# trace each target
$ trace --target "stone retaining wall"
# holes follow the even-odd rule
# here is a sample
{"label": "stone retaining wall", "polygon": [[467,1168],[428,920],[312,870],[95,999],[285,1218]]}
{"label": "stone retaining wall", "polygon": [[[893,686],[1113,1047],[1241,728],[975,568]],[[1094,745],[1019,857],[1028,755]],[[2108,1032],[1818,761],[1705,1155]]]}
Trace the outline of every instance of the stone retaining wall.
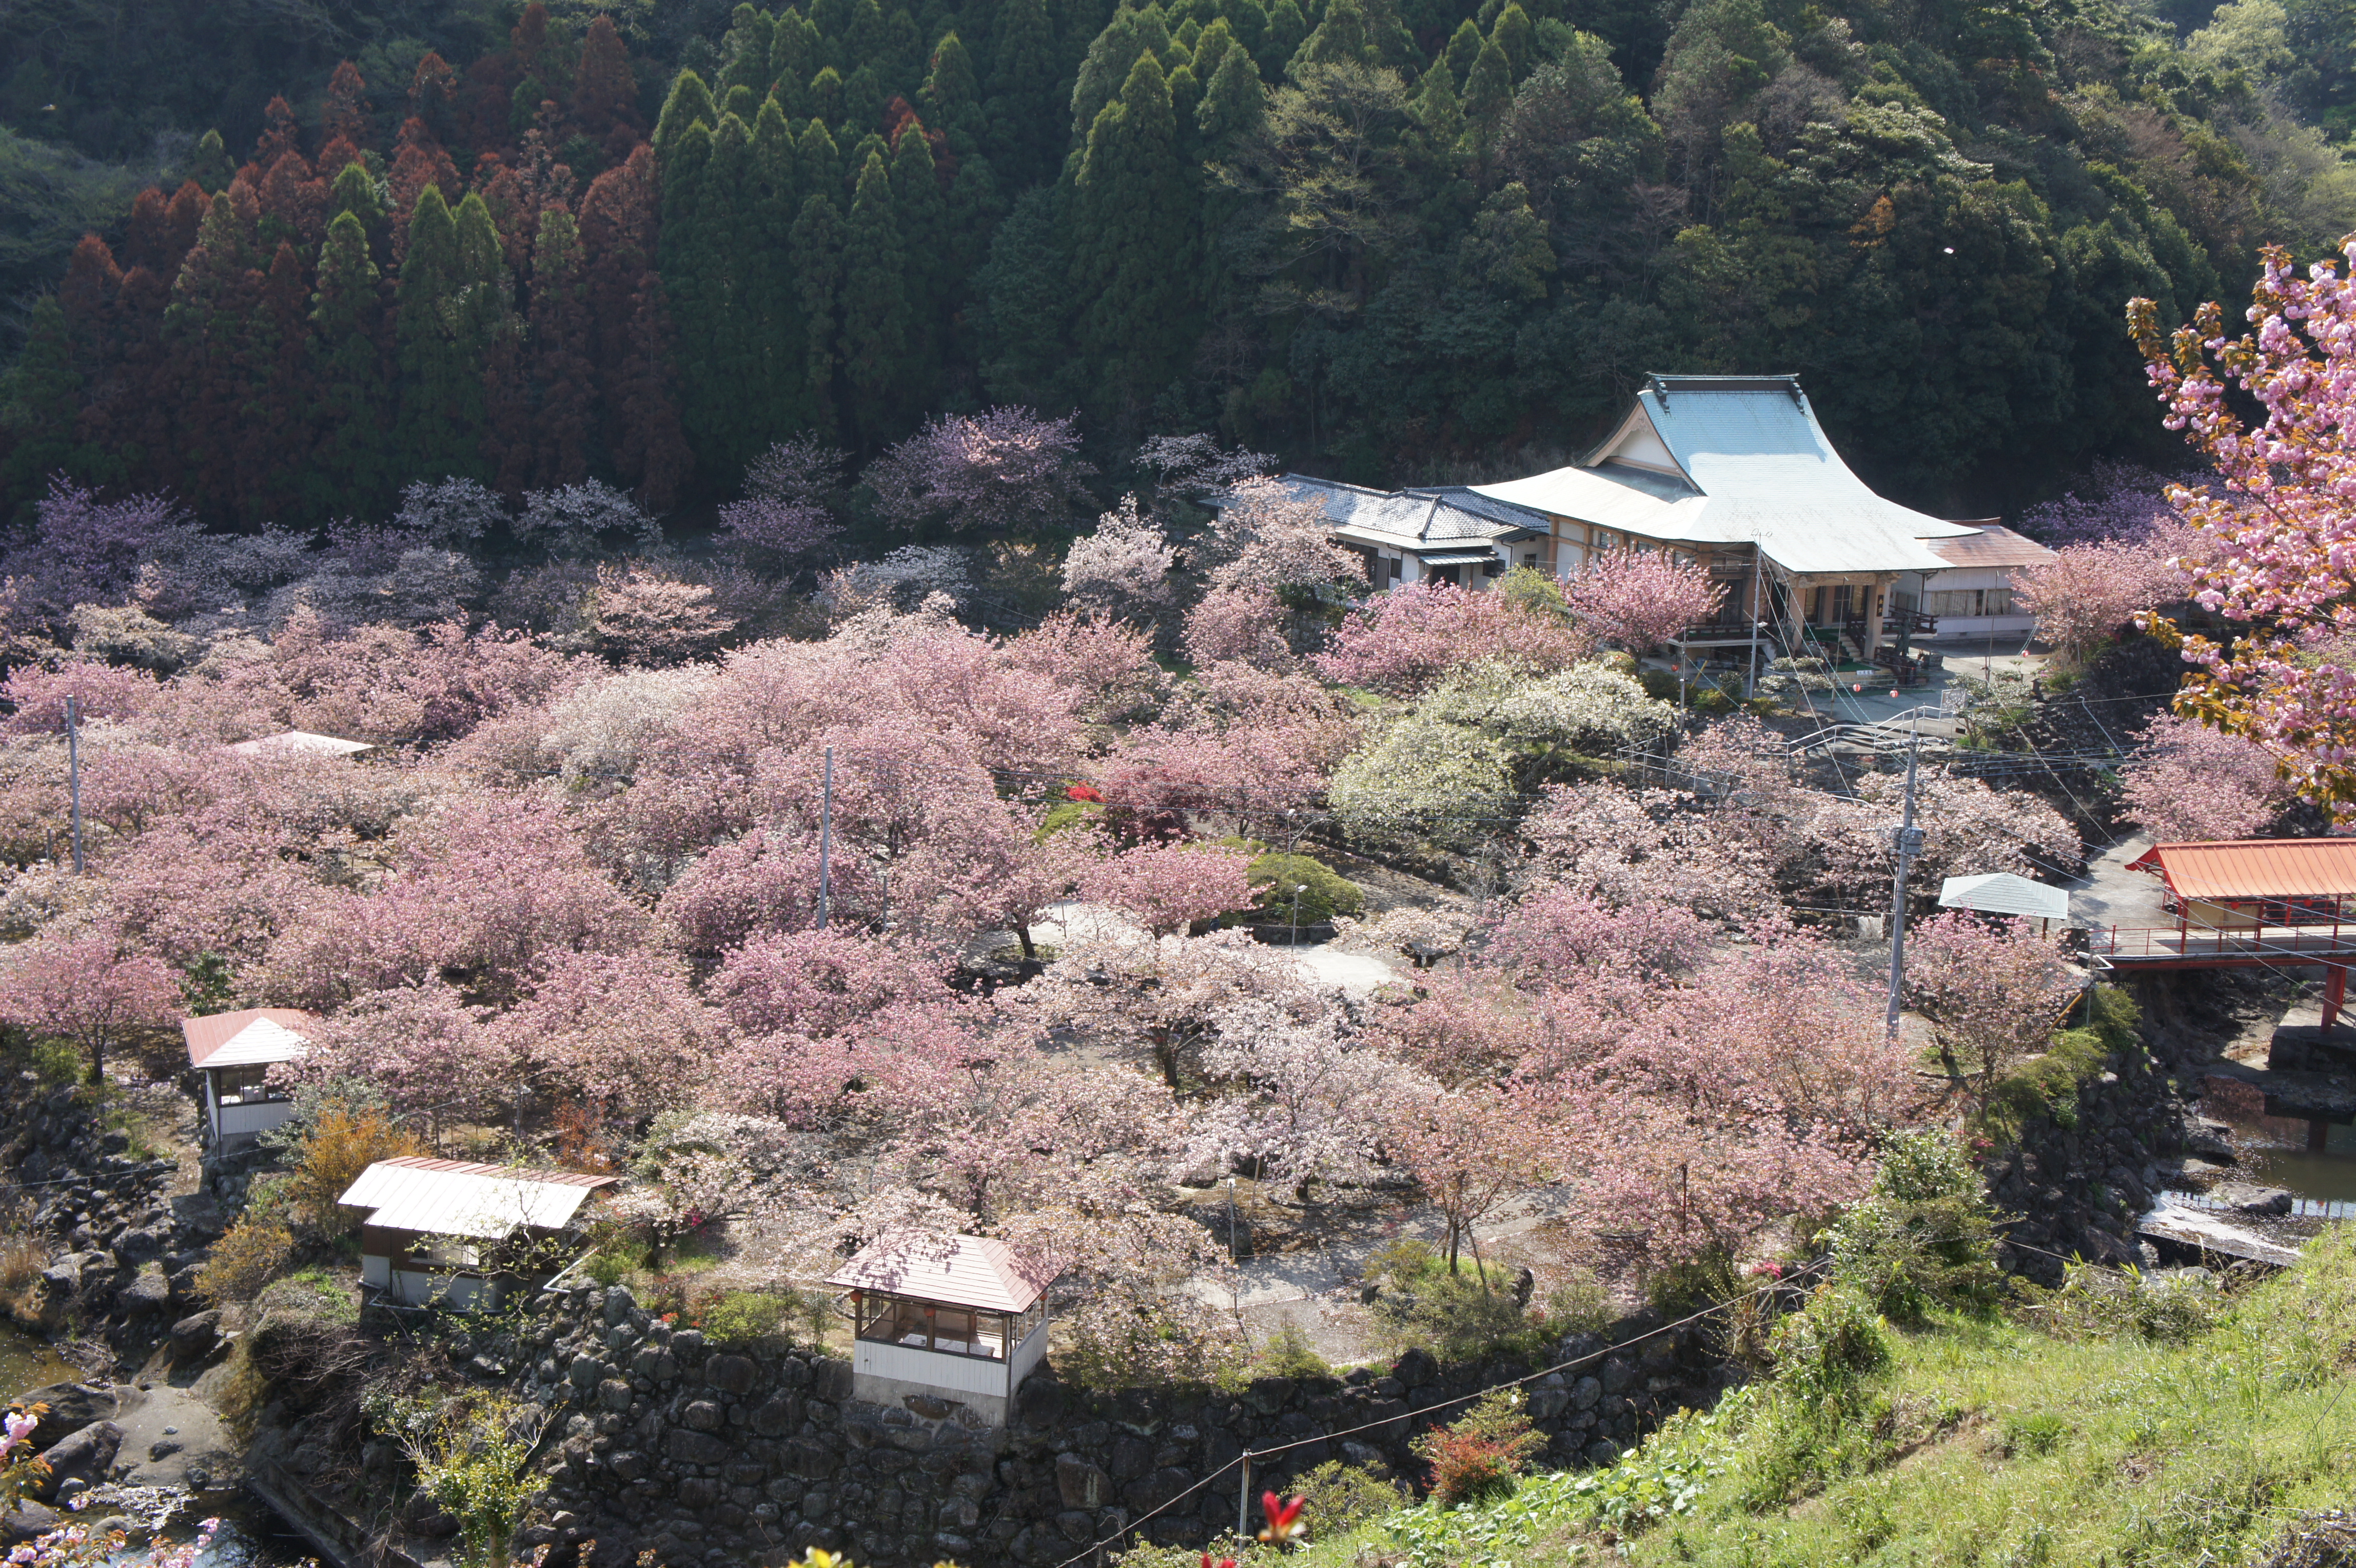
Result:
{"label": "stone retaining wall", "polygon": [[[586,1286],[547,1299],[521,1340],[459,1348],[477,1374],[499,1373],[552,1410],[545,1493],[526,1544],[572,1547],[594,1538],[597,1564],[626,1564],[649,1547],[668,1568],[783,1559],[813,1545],[849,1551],[862,1566],[929,1563],[946,1556],[978,1567],[1055,1564],[1183,1495],[1184,1500],[1142,1527],[1147,1539],[1194,1546],[1235,1527],[1237,1473],[1185,1495],[1244,1452],[1308,1438],[1308,1444],[1253,1465],[1252,1492],[1276,1487],[1329,1458],[1419,1477],[1408,1444],[1421,1427],[1454,1417],[1472,1394],[1533,1369],[1505,1364],[1445,1371],[1420,1352],[1338,1379],[1263,1379],[1237,1391],[1154,1390],[1093,1397],[1040,1372],[1023,1383],[1012,1425],[986,1428],[952,1405],[917,1399],[889,1408],[851,1401],[849,1364],[771,1345],[723,1349],[650,1317],[623,1289]],[[1708,1404],[1730,1380],[1696,1327],[1626,1344],[1654,1325],[1641,1318],[1620,1326],[1621,1349],[1596,1335],[1563,1343],[1558,1359],[1596,1353],[1591,1366],[1542,1378],[1529,1389],[1531,1413],[1552,1439],[1546,1463],[1606,1462],[1670,1410]]]}

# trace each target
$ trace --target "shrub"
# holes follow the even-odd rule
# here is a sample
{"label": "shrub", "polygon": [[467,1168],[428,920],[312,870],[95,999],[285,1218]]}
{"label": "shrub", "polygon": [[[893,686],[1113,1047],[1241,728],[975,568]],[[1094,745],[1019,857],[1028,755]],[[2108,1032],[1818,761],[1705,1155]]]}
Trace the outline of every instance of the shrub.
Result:
{"label": "shrub", "polygon": [[1528,1459],[1546,1444],[1547,1438],[1532,1425],[1522,1390],[1495,1390],[1479,1399],[1464,1415],[1448,1426],[1431,1429],[1414,1441],[1413,1451],[1432,1467],[1431,1488],[1434,1498],[1448,1508],[1511,1493]]}
{"label": "shrub", "polygon": [[1254,923],[1288,924],[1296,917],[1292,888],[1306,887],[1299,896],[1297,918],[1301,925],[1329,924],[1336,916],[1355,916],[1364,908],[1364,897],[1358,886],[1311,856],[1271,852],[1261,854],[1249,865],[1248,875],[1252,884],[1269,883],[1255,896],[1251,908]]}
{"label": "shrub", "polygon": [[1365,1468],[1328,1460],[1303,1475],[1294,1486],[1305,1504],[1303,1517],[1316,1536],[1328,1540],[1413,1504],[1405,1487]]}
{"label": "shrub", "polygon": [[1882,1163],[1867,1197],[1849,1210],[1826,1234],[1837,1281],[1860,1293],[1879,1312],[1893,1317],[1918,1320],[1932,1305],[1987,1305],[1999,1295],[2003,1281],[1994,1259],[1997,1229],[1980,1173],[1954,1137],[1942,1130],[1894,1133],[1880,1149]]}
{"label": "shrub", "polygon": [[741,1344],[778,1335],[791,1335],[796,1326],[809,1320],[811,1305],[798,1292],[736,1291],[719,1295],[703,1304],[694,1315],[696,1324],[710,1340],[723,1344]]}
{"label": "shrub", "polygon": [[1858,1292],[1826,1284],[1813,1293],[1807,1305],[1779,1324],[1769,1340],[1778,1382],[1808,1404],[1836,1400],[1890,1366],[1892,1355],[1885,1326]]}
{"label": "shrub", "polygon": [[2131,1338],[2168,1345],[2185,1344],[2206,1334],[2224,1309],[2222,1296],[2207,1272],[2148,1273],[2135,1268],[2115,1269],[2076,1262],[2065,1265],[2063,1285],[2043,1305],[2042,1315],[2049,1328],[2070,1338]]}
{"label": "shrub", "polygon": [[357,1232],[359,1214],[341,1208],[337,1201],[368,1166],[382,1159],[429,1153],[421,1140],[393,1122],[386,1105],[373,1089],[339,1080],[313,1096],[298,1096],[296,1115],[277,1139],[292,1167],[283,1193],[297,1221],[324,1237],[337,1239]]}
{"label": "shrub", "polygon": [[1443,1259],[1426,1243],[1409,1239],[1389,1243],[1368,1260],[1365,1275],[1387,1285],[1373,1305],[1375,1338],[1384,1350],[1395,1356],[1419,1348],[1444,1362],[1474,1361],[1505,1349],[1533,1350],[1547,1334],[1515,1293],[1512,1276],[1497,1265],[1483,1266],[1463,1259],[1461,1272],[1451,1274]]}
{"label": "shrub", "polygon": [[1544,1303],[1545,1325],[1549,1335],[1569,1335],[1600,1332],[1616,1319],[1618,1312],[1610,1294],[1591,1273],[1582,1270],[1572,1273],[1548,1293]]}
{"label": "shrub", "polygon": [[1279,1326],[1254,1358],[1254,1371],[1264,1376],[1293,1378],[1331,1378],[1333,1368],[1315,1350],[1307,1335],[1298,1323],[1288,1319]]}
{"label": "shrub", "polygon": [[215,1242],[196,1277],[195,1287],[198,1294],[219,1307],[254,1299],[292,1255],[294,1238],[288,1227],[272,1214],[249,1213]]}

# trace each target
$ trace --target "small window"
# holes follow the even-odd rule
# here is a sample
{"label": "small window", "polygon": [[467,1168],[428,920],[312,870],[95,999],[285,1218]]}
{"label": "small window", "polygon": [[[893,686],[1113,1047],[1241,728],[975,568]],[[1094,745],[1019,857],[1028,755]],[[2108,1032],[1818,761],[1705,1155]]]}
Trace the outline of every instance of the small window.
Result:
{"label": "small window", "polygon": [[1526,567],[1535,569],[1538,564],[1538,556],[1537,552],[1525,552],[1521,564]]}

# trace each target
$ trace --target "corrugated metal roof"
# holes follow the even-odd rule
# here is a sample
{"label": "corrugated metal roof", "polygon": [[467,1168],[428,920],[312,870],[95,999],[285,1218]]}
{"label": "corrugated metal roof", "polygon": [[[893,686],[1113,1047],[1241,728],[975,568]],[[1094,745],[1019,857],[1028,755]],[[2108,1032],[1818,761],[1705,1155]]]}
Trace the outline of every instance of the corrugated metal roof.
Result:
{"label": "corrugated metal roof", "polygon": [[883,1236],[858,1252],[825,1282],[830,1285],[990,1311],[1022,1312],[1038,1299],[1049,1280],[1030,1278],[1008,1244],[993,1239],[903,1231]]}
{"label": "corrugated metal roof", "polygon": [[372,745],[314,733],[296,730],[232,744],[229,750],[247,757],[317,755],[324,756],[348,756],[374,748]]}
{"label": "corrugated metal roof", "polygon": [[1927,541],[1927,546],[1951,568],[1990,568],[2037,565],[2054,559],[2054,551],[1997,523],[1977,523],[1976,535]]}
{"label": "corrugated metal roof", "polygon": [[2356,895],[2356,838],[2262,840],[2155,844],[2128,867],[2158,873],[2177,897],[2225,902],[2270,898],[2314,898]]}
{"label": "corrugated metal roof", "polygon": [[[300,1054],[305,1043],[301,1032],[316,1023],[316,1015],[302,1010],[286,1008],[256,1008],[182,1019],[182,1027],[191,1068],[250,1065],[291,1059]],[[222,1054],[235,1042],[239,1054],[232,1058]],[[268,1029],[254,1033],[258,1026],[268,1026]]]}
{"label": "corrugated metal roof", "polygon": [[1938,901],[1942,907],[1965,908],[1976,911],[2051,918],[2067,918],[2069,911],[2068,891],[2010,874],[1987,874],[1944,879]]}
{"label": "corrugated metal roof", "polygon": [[402,1156],[369,1165],[337,1200],[340,1205],[374,1210],[364,1222],[374,1227],[416,1233],[495,1240],[522,1227],[554,1230],[569,1221],[594,1190],[616,1183],[617,1176]]}

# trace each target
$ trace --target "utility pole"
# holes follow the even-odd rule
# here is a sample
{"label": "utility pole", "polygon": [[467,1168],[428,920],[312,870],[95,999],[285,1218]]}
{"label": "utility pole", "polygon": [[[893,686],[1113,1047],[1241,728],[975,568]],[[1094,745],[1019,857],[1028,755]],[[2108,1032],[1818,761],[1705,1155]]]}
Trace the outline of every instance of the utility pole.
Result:
{"label": "utility pole", "polygon": [[78,699],[70,693],[66,699],[69,752],[71,842],[74,871],[77,877],[84,875],[84,864],[78,749]]}
{"label": "utility pole", "polygon": [[833,767],[833,749],[830,745],[825,752],[822,794],[820,863],[820,879],[817,914],[817,927],[821,929],[828,928],[830,882],[831,784]]}
{"label": "utility pole", "polygon": [[1904,930],[1908,875],[1911,862],[1921,851],[1924,835],[1914,824],[1920,735],[1918,712],[1908,760],[1901,823],[1894,834],[1895,867],[1890,920],[1891,949],[1886,1020],[1886,1037],[1894,1041],[1899,1034],[1901,993],[1904,970]]}

